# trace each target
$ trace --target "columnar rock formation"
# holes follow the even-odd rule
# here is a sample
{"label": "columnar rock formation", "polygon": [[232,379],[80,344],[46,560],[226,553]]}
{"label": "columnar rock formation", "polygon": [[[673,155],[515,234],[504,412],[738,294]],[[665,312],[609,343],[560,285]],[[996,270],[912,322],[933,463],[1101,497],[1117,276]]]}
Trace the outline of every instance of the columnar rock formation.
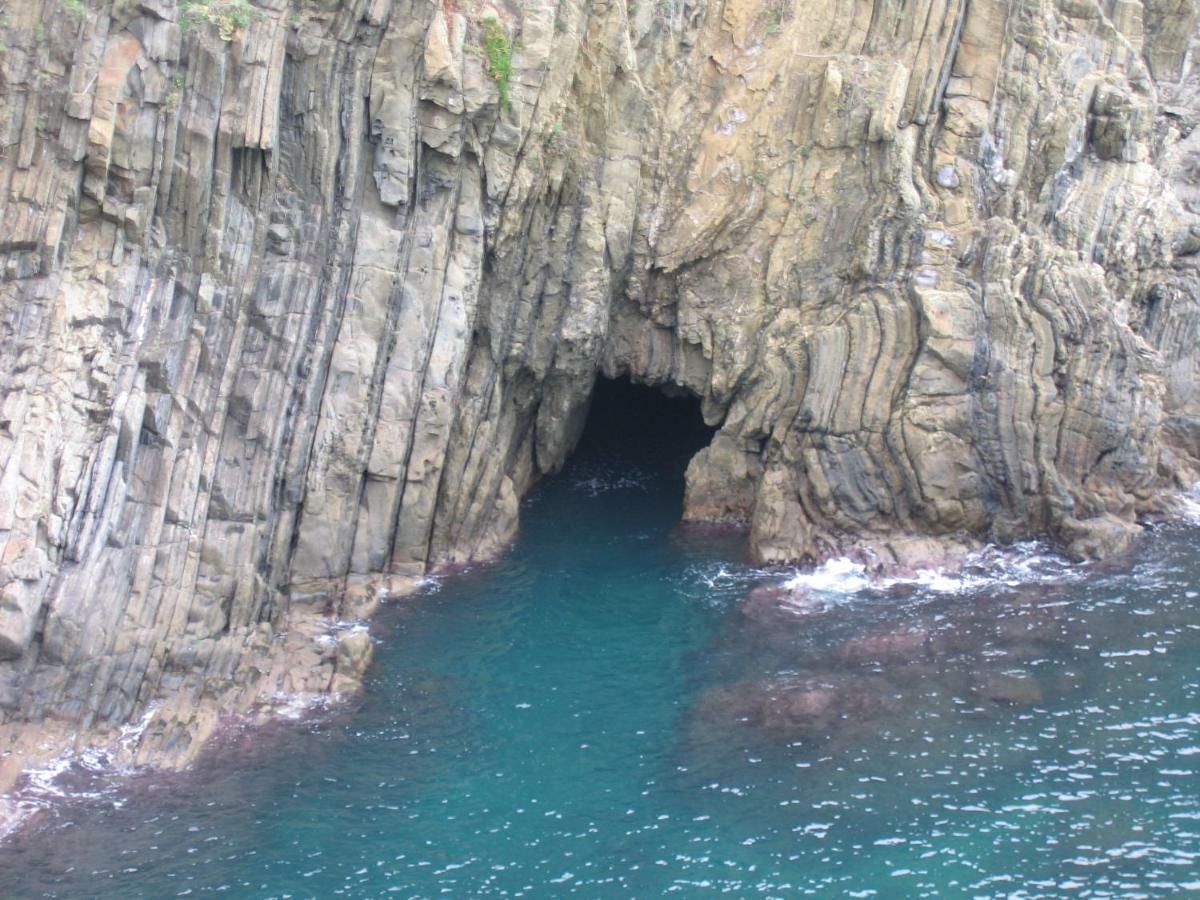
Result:
{"label": "columnar rock formation", "polygon": [[798,4],[774,0],[536,0],[465,4],[424,0],[197,0],[183,9],[170,0],[13,0],[5,11],[0,76],[0,205],[0,704],[13,748],[48,732],[47,720],[87,733],[122,724],[153,702],[145,755],[191,752],[221,711],[243,708],[277,692],[349,689],[370,657],[363,634],[329,630],[437,565],[495,556],[515,532],[521,494],[564,462],[580,432],[597,372],[695,393],[718,434],[688,468],[687,518],[744,522],[761,561],[798,561],[855,548],[887,562],[921,562],[943,544],[1045,535],[1086,556],[1120,548],[1169,491],[1193,482],[1200,453],[1200,217],[1196,0],[859,0]]}

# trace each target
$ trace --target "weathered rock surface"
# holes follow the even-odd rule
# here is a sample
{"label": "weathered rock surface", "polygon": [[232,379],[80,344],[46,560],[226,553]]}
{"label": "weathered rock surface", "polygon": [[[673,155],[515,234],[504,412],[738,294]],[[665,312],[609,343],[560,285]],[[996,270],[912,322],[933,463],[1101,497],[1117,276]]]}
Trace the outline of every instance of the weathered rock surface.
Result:
{"label": "weathered rock surface", "polygon": [[[756,556],[768,562],[814,559],[853,545],[903,561],[910,536],[967,542],[1045,535],[1090,556],[1120,548],[1168,491],[1196,480],[1200,445],[1200,217],[1196,0],[997,0],[788,4],[773,0],[457,4],[412,0],[204,1],[188,29],[175,2],[15,0],[5,11],[0,82],[0,709],[15,747],[47,718],[91,731],[113,729],[164,697],[149,734],[176,748],[207,734],[202,697],[248,710],[282,691],[349,690],[365,666],[362,640],[317,642],[334,617],[362,615],[433,566],[493,556],[514,534],[520,495],[572,451],[598,371],[694,392],[719,433],[688,469],[687,517],[746,523]],[[512,37],[511,104],[505,107],[480,35],[490,16]]]}

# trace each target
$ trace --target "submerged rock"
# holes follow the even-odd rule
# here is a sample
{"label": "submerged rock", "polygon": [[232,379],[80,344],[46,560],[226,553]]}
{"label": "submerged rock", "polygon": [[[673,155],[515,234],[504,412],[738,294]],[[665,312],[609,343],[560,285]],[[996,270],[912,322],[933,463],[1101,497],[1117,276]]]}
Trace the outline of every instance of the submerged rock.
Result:
{"label": "submerged rock", "polygon": [[1044,699],[1043,691],[1038,681],[1028,673],[995,672],[985,674],[977,680],[973,687],[974,694],[981,700],[999,704],[1026,707],[1036,706],[1042,703]]}
{"label": "submerged rock", "polygon": [[793,622],[798,619],[821,613],[826,607],[825,603],[811,592],[803,589],[793,589],[780,584],[768,584],[759,586],[751,590],[738,606],[741,615],[758,624],[769,626],[773,624]]}
{"label": "submerged rock", "polygon": [[929,657],[929,633],[926,629],[918,627],[867,635],[849,640],[838,647],[835,653],[840,659],[853,663],[874,663],[883,664],[906,663],[919,661]]}
{"label": "submerged rock", "polygon": [[920,714],[936,711],[935,719],[962,714],[1005,715],[1008,710],[1040,706],[1080,688],[1080,673],[1062,666],[1091,640],[1070,593],[1060,586],[1033,582],[1012,586],[1012,573],[1000,554],[992,561],[999,578],[989,581],[979,576],[973,587],[940,593],[915,583],[872,583],[836,603],[821,602],[817,594],[774,583],[752,588],[718,638],[711,657],[727,682],[715,685],[698,701],[691,717],[700,735],[747,728],[752,740],[780,746],[794,739],[813,741],[861,740],[863,732],[894,736],[921,731]]}
{"label": "submerged rock", "polygon": [[835,736],[847,728],[856,728],[869,723],[887,708],[891,687],[879,679],[831,675],[827,677],[782,676],[758,682],[749,682],[712,689],[702,697],[697,706],[697,718],[709,727],[732,728],[747,727],[776,740],[822,740]]}

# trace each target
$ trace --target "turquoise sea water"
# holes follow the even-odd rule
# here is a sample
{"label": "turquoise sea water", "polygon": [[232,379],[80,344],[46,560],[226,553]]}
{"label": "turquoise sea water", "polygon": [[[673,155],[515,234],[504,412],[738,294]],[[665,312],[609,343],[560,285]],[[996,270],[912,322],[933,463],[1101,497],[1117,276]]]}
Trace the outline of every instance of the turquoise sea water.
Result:
{"label": "turquoise sea water", "polygon": [[387,606],[376,623],[377,655],[362,701],[351,709],[228,735],[194,771],[180,776],[92,777],[88,797],[65,801],[0,851],[0,896],[7,897],[502,897],[798,896],[1136,897],[1200,893],[1200,570],[1194,527],[1163,528],[1148,539],[1132,568],[1078,571],[1027,547],[1010,557],[981,558],[967,580],[862,588],[853,570],[829,566],[808,586],[820,588],[801,611],[743,600],[765,577],[744,562],[742,537],[680,527],[681,462],[704,435],[680,433],[670,415],[648,408],[649,444],[632,445],[621,413],[600,418],[573,461],[527,500],[519,542],[495,565],[446,576],[419,596]]}

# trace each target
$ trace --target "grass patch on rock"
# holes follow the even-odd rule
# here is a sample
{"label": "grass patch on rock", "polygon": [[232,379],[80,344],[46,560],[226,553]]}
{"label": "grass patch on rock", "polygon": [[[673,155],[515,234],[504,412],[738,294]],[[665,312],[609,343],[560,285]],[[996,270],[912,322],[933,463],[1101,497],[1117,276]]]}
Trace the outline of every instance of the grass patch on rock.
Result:
{"label": "grass patch on rock", "polygon": [[501,106],[506,110],[511,108],[510,93],[510,82],[512,74],[512,45],[504,26],[494,17],[489,17],[483,21],[484,35],[484,50],[488,65],[489,76],[498,84]]}

